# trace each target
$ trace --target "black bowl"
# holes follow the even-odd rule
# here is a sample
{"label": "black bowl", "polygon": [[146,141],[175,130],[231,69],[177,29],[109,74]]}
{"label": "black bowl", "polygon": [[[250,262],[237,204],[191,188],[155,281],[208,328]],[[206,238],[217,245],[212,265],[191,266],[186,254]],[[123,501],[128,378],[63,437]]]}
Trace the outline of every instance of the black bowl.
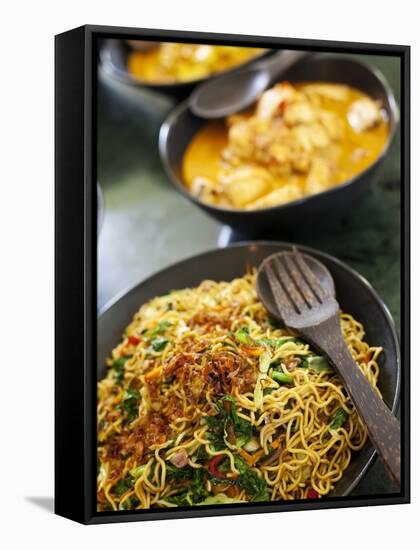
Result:
{"label": "black bowl", "polygon": [[[106,369],[104,365],[112,350],[119,342],[123,332],[141,305],[155,296],[164,294],[173,289],[196,286],[204,279],[229,280],[243,275],[249,266],[257,266],[269,255],[291,247],[288,243],[276,243],[257,242],[242,244],[207,252],[182,261],[159,272],[125,293],[103,308],[98,319],[98,353],[97,374],[99,380],[104,376]],[[395,414],[399,402],[400,380],[400,356],[398,340],[392,317],[384,303],[365,279],[335,258],[310,248],[301,246],[300,250],[315,257],[329,269],[334,279],[338,301],[344,311],[351,314],[365,326],[367,342],[383,347],[382,361],[379,379],[379,387],[388,406]],[[330,496],[346,496],[358,484],[375,458],[375,451],[369,443],[362,450],[354,455],[350,465]]]}
{"label": "black bowl", "polygon": [[196,86],[205,80],[214,76],[220,76],[225,73],[235,71],[243,67],[272,53],[270,49],[247,61],[232,68],[207,77],[183,82],[155,84],[141,79],[130,74],[127,68],[127,59],[128,55],[132,50],[125,40],[117,39],[105,39],[100,47],[99,56],[103,74],[113,79],[135,87],[139,86],[171,96],[180,99],[186,98]]}
{"label": "black bowl", "polygon": [[279,230],[296,227],[296,220],[305,220],[305,228],[313,224],[317,225],[323,220],[340,216],[351,208],[360,196],[368,190],[384,161],[398,124],[399,114],[393,93],[384,77],[379,71],[353,59],[334,56],[318,55],[309,56],[279,75],[279,81],[286,80],[291,82],[318,81],[346,84],[360,90],[375,99],[380,100],[389,118],[390,130],[388,141],[379,157],[364,171],[330,190],[279,206],[250,211],[236,210],[210,205],[200,201],[189,192],[183,183],[182,176],[182,161],[186,150],[193,137],[206,122],[190,112],[187,100],[175,108],[163,124],[160,131],[159,142],[160,155],[169,179],[182,194],[212,217],[246,234],[256,236],[265,234],[268,230],[275,235],[279,235]]}

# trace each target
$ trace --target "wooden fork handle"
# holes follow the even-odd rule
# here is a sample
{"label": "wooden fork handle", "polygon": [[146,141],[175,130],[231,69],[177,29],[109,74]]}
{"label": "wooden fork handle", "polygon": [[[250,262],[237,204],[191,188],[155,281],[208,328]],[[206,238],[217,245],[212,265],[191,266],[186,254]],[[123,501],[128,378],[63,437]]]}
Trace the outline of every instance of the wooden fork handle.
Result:
{"label": "wooden fork handle", "polygon": [[[336,331],[333,326],[322,328],[329,329],[328,340],[323,339],[318,345],[319,327],[313,333],[311,328],[305,329],[301,332],[317,346],[324,351],[341,376],[347,391],[360,417],[366,425],[370,439],[390,476],[400,489],[401,451],[401,442],[400,423],[369,383],[356,364],[342,338],[341,333]],[[328,320],[325,324],[330,324]]]}

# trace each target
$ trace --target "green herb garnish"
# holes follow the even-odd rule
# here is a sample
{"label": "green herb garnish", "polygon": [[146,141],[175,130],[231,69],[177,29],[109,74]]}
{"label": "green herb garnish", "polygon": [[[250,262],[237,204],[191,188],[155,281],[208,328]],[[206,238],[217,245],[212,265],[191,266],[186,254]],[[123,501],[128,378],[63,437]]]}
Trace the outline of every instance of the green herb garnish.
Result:
{"label": "green herb garnish", "polygon": [[240,474],[237,483],[241,489],[245,490],[245,491],[252,501],[256,502],[261,501],[267,501],[269,497],[266,481],[258,475],[255,471],[248,467],[242,459],[236,456],[235,459],[235,464]]}
{"label": "green herb garnish", "polygon": [[127,412],[127,420],[130,422],[136,418],[138,414],[138,408],[140,397],[139,391],[134,388],[128,388],[125,393],[123,400],[121,403],[121,408]]}
{"label": "green herb garnish", "polygon": [[284,371],[279,371],[273,370],[270,375],[273,380],[274,380],[280,384],[288,384],[292,383],[293,379],[290,375],[283,372]]}
{"label": "green herb garnish", "polygon": [[128,356],[121,357],[112,361],[112,366],[114,370],[116,383],[119,384],[123,381],[124,376],[125,362],[133,356],[131,355],[126,355]]}
{"label": "green herb garnish", "polygon": [[249,335],[249,330],[246,326],[239,329],[235,332],[235,337],[238,342],[244,344],[249,344],[253,341]]}
{"label": "green herb garnish", "polygon": [[206,481],[208,477],[207,471],[203,468],[198,469],[189,467],[177,468],[175,466],[167,464],[167,469],[169,473],[168,480],[190,480],[190,483],[187,489],[181,491],[177,494],[166,498],[167,501],[179,506],[192,505],[196,504],[206,499],[209,494],[206,488]]}
{"label": "green herb garnish", "polygon": [[166,476],[169,481],[174,480],[184,480],[191,479],[193,474],[193,469],[188,466],[181,468],[179,468],[170,463],[166,463],[166,469],[167,473]]}
{"label": "green herb garnish", "polygon": [[164,333],[171,325],[172,324],[168,321],[162,321],[158,323],[158,324],[150,333],[150,338],[152,339],[159,335],[160,334]]}
{"label": "green herb garnish", "polygon": [[122,502],[119,504],[118,509],[121,510],[129,510],[137,508],[137,507],[140,503],[140,502],[137,498],[132,496],[132,497],[127,498]]}
{"label": "green herb garnish", "polygon": [[192,502],[195,504],[205,499],[209,494],[206,488],[206,483],[207,475],[205,469],[201,468],[202,469],[194,469],[194,470],[190,487],[191,497]]}
{"label": "green herb garnish", "polygon": [[304,344],[304,342],[297,337],[289,336],[283,336],[285,337],[274,338],[270,338],[264,337],[256,340],[255,342],[259,345],[263,345],[271,347],[277,349],[287,343],[292,342],[298,344]]}
{"label": "green herb garnish", "polygon": [[346,421],[348,417],[347,413],[346,412],[343,408],[340,408],[333,414],[329,427],[334,430],[340,428]]}
{"label": "green herb garnish", "polygon": [[221,450],[227,447],[226,441],[229,433],[233,432],[235,436],[235,441],[229,441],[229,443],[234,444],[238,447],[241,447],[247,443],[252,436],[253,432],[252,425],[247,421],[241,418],[237,414],[236,407],[234,399],[230,396],[225,396],[216,403],[219,413],[218,415],[205,417],[209,430],[206,434],[215,451]]}
{"label": "green herb garnish", "polygon": [[163,350],[169,342],[169,340],[161,337],[154,338],[156,339],[151,340],[151,344],[154,351],[158,352]]}
{"label": "green herb garnish", "polygon": [[302,363],[299,365],[304,368],[308,368],[318,373],[322,372],[329,369],[329,364],[327,360],[324,356],[309,355],[304,357]]}
{"label": "green herb garnish", "polygon": [[147,464],[143,464],[143,465],[133,468],[129,471],[130,475],[136,479],[141,476],[144,472],[146,468]]}
{"label": "green herb garnish", "polygon": [[119,497],[123,496],[127,491],[131,490],[134,484],[134,478],[130,475],[128,475],[124,478],[119,480],[113,489],[114,494]]}
{"label": "green herb garnish", "polygon": [[183,491],[179,493],[165,498],[166,501],[176,505],[179,506],[189,506],[192,504],[191,503],[188,499],[189,494],[188,491]]}
{"label": "green herb garnish", "polygon": [[270,395],[277,389],[279,388],[273,387],[269,387],[271,388],[266,388],[263,390],[263,394],[264,396],[269,395]]}
{"label": "green herb garnish", "polygon": [[210,457],[209,456],[207,453],[204,445],[201,445],[197,450],[194,456],[195,456],[195,460],[200,462],[209,460]]}

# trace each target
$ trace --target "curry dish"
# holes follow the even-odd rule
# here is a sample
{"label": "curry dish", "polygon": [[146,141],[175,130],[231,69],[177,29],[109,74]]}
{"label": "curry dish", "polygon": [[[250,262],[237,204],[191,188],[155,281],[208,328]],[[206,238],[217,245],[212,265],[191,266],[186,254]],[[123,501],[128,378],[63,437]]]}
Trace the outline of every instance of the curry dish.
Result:
{"label": "curry dish", "polygon": [[156,46],[151,43],[146,42],[143,48],[140,41],[137,49],[133,49],[129,54],[127,63],[129,72],[134,76],[151,83],[166,84],[191,81],[204,78],[216,73],[229,69],[246,62],[255,57],[262,54],[265,50],[256,48],[248,48],[240,47],[174,43],[160,43]]}
{"label": "curry dish", "polygon": [[388,140],[389,126],[386,113],[381,104],[359,91],[345,85],[322,83],[305,83],[293,85],[283,81],[262,94],[252,109],[205,125],[194,137],[187,149],[183,162],[183,180],[189,191],[201,201],[225,208],[250,210],[270,207],[283,204],[325,191],[357,175],[373,163],[382,152]]}

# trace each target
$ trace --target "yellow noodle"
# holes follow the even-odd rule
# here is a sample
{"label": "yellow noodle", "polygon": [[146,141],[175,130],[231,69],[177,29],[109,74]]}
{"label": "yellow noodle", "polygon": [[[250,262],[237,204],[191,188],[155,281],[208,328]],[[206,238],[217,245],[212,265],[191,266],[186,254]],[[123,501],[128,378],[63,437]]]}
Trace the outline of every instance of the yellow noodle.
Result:
{"label": "yellow noodle", "polygon": [[[272,322],[257,298],[254,271],[230,282],[203,281],[197,288],[180,290],[155,298],[142,306],[127,329],[119,345],[112,351],[107,376],[98,383],[98,460],[97,511],[192,505],[205,503],[208,497],[223,499],[219,502],[246,502],[258,500],[289,500],[326,496],[332,491],[350,463],[353,454],[363,447],[367,439],[367,433],[343,387],[341,380],[330,366],[315,370],[307,360],[314,352],[310,346],[292,335]],[[341,317],[343,337],[360,370],[377,392],[381,347],[371,347],[365,340],[365,328],[349,314],[343,313]],[[259,372],[260,362],[267,353],[271,364],[268,372]],[[274,370],[285,379],[281,384],[271,377]],[[264,394],[257,398],[259,384]]]}

